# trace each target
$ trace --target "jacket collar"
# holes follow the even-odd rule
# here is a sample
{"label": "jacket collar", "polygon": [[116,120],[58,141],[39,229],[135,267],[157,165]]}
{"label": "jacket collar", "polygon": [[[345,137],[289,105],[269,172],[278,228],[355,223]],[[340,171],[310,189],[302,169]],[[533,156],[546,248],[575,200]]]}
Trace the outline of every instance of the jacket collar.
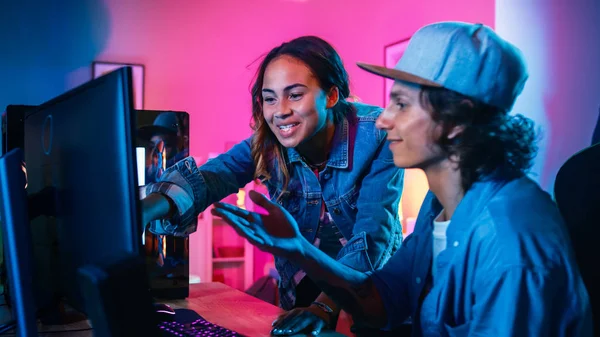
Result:
{"label": "jacket collar", "polygon": [[[350,124],[347,118],[344,118],[340,123],[336,125],[333,138],[333,146],[331,150],[327,164],[328,167],[339,168],[347,168],[349,164],[350,154],[349,148],[350,138]],[[287,163],[302,162],[301,155],[293,148],[287,148]]]}

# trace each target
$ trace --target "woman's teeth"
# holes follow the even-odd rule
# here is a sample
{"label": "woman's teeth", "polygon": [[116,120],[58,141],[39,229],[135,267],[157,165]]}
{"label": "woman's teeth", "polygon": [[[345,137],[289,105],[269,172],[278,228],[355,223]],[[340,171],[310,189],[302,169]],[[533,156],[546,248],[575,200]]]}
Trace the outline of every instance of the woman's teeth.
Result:
{"label": "woman's teeth", "polygon": [[279,126],[279,129],[284,130],[288,130],[292,128],[292,127],[297,125],[297,123],[293,124],[291,124]]}

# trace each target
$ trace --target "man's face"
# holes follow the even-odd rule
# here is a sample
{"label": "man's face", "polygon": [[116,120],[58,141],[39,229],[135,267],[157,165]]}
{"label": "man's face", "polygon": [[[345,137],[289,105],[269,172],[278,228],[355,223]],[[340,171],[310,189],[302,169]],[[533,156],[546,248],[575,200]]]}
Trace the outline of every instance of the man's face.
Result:
{"label": "man's face", "polygon": [[163,150],[167,160],[171,158],[176,154],[176,147],[174,141],[175,137],[168,135],[162,134],[158,134],[153,136],[150,140],[150,144],[153,149],[158,152],[163,152]]}

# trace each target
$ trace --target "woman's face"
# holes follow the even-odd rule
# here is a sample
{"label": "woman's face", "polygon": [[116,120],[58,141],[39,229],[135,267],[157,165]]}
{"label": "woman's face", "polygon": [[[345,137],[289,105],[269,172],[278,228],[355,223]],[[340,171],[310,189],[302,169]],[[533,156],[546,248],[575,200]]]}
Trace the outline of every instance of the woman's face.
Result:
{"label": "woman's face", "polygon": [[390,149],[393,154],[395,166],[406,168],[419,168],[424,169],[428,166],[448,158],[436,142],[441,132],[441,125],[433,120],[430,113],[421,104],[420,96],[421,88],[417,85],[396,81],[391,90],[389,104],[377,120],[376,125],[379,129],[387,131]]}
{"label": "woman's face", "polygon": [[265,71],[262,90],[262,107],[265,120],[281,144],[287,148],[295,147],[312,137],[326,125],[327,119],[327,110],[337,103],[337,93],[334,89],[327,93],[321,88],[317,79],[309,67],[301,61],[290,56],[284,55],[271,61]]}

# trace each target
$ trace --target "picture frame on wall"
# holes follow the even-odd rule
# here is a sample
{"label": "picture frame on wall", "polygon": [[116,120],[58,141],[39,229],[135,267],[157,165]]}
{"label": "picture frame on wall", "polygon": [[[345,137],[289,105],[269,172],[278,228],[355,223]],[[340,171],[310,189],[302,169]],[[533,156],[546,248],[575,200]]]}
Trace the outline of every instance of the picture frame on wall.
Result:
{"label": "picture frame on wall", "polygon": [[[394,68],[395,66],[402,56],[408,44],[410,37],[384,46],[384,66],[388,68]],[[389,96],[394,80],[384,78],[384,89],[383,106],[386,107],[389,100]]]}
{"label": "picture frame on wall", "polygon": [[94,79],[117,69],[125,66],[129,66],[132,68],[134,103],[134,108],[137,110],[144,110],[144,74],[145,70],[144,65],[140,64],[120,63],[114,62],[96,61],[92,62],[92,78]]}

